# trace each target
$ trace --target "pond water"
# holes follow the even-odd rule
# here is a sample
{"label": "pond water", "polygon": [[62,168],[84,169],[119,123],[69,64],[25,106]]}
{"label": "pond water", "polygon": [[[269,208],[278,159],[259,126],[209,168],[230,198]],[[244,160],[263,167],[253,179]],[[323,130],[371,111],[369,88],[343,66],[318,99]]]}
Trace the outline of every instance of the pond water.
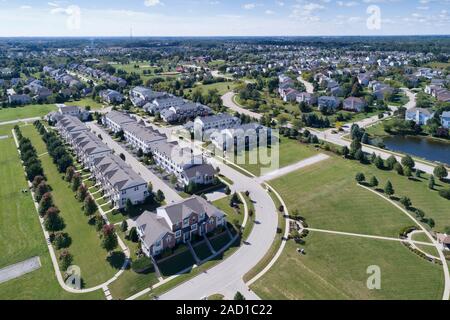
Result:
{"label": "pond water", "polygon": [[444,163],[450,165],[450,141],[449,143],[423,138],[425,137],[401,136],[392,136],[384,139],[383,141],[385,144],[387,149],[394,151],[405,153],[432,161]]}

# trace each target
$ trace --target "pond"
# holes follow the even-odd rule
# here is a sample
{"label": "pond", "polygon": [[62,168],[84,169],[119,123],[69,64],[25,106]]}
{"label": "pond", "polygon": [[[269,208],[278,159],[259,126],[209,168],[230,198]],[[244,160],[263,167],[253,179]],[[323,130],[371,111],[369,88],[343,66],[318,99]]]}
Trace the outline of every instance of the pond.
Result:
{"label": "pond", "polygon": [[447,143],[445,142],[429,139],[423,137],[405,136],[393,136],[382,139],[385,145],[387,149],[408,154],[432,161],[444,163],[450,165],[450,142]]}

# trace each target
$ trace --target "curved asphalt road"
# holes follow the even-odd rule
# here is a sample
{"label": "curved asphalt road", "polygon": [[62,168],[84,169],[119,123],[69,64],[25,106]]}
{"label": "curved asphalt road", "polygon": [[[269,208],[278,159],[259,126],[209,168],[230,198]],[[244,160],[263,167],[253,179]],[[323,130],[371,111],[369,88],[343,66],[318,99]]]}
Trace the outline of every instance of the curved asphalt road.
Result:
{"label": "curved asphalt road", "polygon": [[240,113],[243,114],[249,115],[249,116],[258,120],[262,117],[262,115],[251,111],[247,109],[243,108],[235,103],[233,99],[236,94],[233,92],[229,92],[222,96],[223,105],[228,108]]}
{"label": "curved asphalt road", "polygon": [[210,160],[214,167],[218,166],[223,174],[234,181],[234,185],[230,188],[234,191],[250,191],[250,197],[254,201],[256,220],[254,227],[247,241],[247,244],[243,244],[235,253],[216,266],[210,269],[206,272],[188,281],[159,297],[162,300],[196,300],[206,296],[218,293],[223,294],[226,299],[233,299],[235,292],[240,291],[249,300],[259,299],[253,292],[249,291],[242,279],[244,275],[258,263],[264,256],[269,249],[276,235],[276,231],[278,220],[276,209],[272,199],[262,186],[253,179],[242,174],[222,163],[216,160]]}

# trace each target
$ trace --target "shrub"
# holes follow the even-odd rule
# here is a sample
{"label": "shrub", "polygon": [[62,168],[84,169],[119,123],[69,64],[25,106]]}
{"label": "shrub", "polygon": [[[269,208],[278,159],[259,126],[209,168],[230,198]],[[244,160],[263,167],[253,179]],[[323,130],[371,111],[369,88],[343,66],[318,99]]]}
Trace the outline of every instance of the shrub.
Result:
{"label": "shrub", "polygon": [[442,189],[439,191],[439,195],[444,198],[450,200],[450,189]]}

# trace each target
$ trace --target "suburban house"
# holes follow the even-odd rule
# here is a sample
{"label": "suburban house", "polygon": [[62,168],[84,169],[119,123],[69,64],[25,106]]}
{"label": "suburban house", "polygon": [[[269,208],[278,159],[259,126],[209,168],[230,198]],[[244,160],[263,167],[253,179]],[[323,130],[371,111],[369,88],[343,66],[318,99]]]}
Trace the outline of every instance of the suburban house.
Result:
{"label": "suburban house", "polygon": [[317,102],[317,98],[312,94],[305,92],[301,92],[296,95],[296,102],[301,103],[303,102],[310,106],[316,103]]}
{"label": "suburban house", "polygon": [[271,144],[271,130],[268,128],[257,123],[251,123],[233,127],[235,128],[228,128],[211,134],[210,139],[213,145],[220,150],[226,151],[241,150],[250,150],[262,144],[267,145]]}
{"label": "suburban house", "polygon": [[337,109],[340,103],[340,101],[337,97],[331,96],[322,96],[318,98],[318,107],[319,111],[333,111]]}
{"label": "suburban house", "polygon": [[343,101],[343,109],[349,111],[360,112],[364,110],[364,109],[367,105],[366,101],[364,99],[356,97],[349,97]]}
{"label": "suburban house", "polygon": [[444,128],[449,129],[450,129],[450,111],[446,111],[442,113],[441,118],[441,123]]}
{"label": "suburban house", "polygon": [[130,99],[134,106],[138,107],[142,107],[147,103],[151,102],[156,99],[159,98],[167,96],[167,93],[153,91],[152,89],[144,87],[139,86],[132,89],[129,94],[130,95]]}
{"label": "suburban house", "polygon": [[160,114],[163,120],[168,123],[181,122],[189,120],[199,116],[207,116],[212,114],[212,110],[208,107],[199,103],[185,102],[184,104],[172,107],[162,110]]}
{"label": "suburban house", "polygon": [[405,120],[409,121],[413,121],[417,124],[420,125],[424,125],[433,117],[434,113],[430,112],[428,109],[420,108],[414,108],[407,110],[405,114]]}
{"label": "suburban house", "polygon": [[219,130],[229,128],[240,125],[241,121],[239,118],[226,113],[223,113],[215,115],[202,117],[197,117],[194,121],[184,126],[188,130],[192,132],[198,132],[202,134],[209,130]]}
{"label": "suburban house", "polygon": [[93,159],[91,170],[95,178],[96,182],[101,184],[104,192],[104,199],[111,202],[114,207],[120,208],[124,208],[129,199],[134,205],[143,203],[148,196],[147,182],[135,172],[120,158],[112,154],[106,154],[106,155]]}
{"label": "suburban house", "polygon": [[174,174],[182,185],[185,186],[192,182],[199,184],[212,184],[215,174],[214,170],[210,164],[205,164],[202,156],[194,154],[191,148],[183,148],[176,142],[168,142],[165,134],[146,126],[143,122],[138,122],[129,116],[116,111],[112,111],[104,116],[103,120],[103,124],[115,132],[124,131],[125,141],[136,150],[140,149],[145,153],[151,154],[157,165],[170,174]]}
{"label": "suburban house", "polygon": [[104,101],[110,104],[121,103],[123,102],[124,98],[122,94],[114,90],[108,89],[100,92],[99,95],[103,101]]}
{"label": "suburban house", "polygon": [[441,246],[442,250],[449,251],[450,251],[450,236],[446,235],[448,234],[443,234],[439,233],[437,235],[437,241],[440,246]]}
{"label": "suburban house", "polygon": [[137,231],[141,241],[142,250],[146,256],[156,256],[166,250],[173,248],[180,243],[185,243],[192,240],[196,236],[203,236],[213,231],[218,227],[226,225],[226,215],[206,200],[197,196],[193,197],[179,201],[179,202],[158,208],[156,214],[146,211],[136,221]]}
{"label": "suburban house", "polygon": [[281,97],[284,102],[291,102],[296,101],[297,96],[299,93],[296,89],[290,88],[286,88],[288,89],[281,89],[280,93]]}
{"label": "suburban house", "polygon": [[63,116],[57,124],[57,129],[66,142],[70,144],[78,160],[83,163],[85,167],[89,168],[95,178],[97,183],[101,185],[107,200],[111,201],[113,206],[120,209],[125,207],[128,199],[134,204],[143,203],[148,196],[147,183],[120,158],[112,154],[112,150],[109,148],[77,118],[72,116]]}
{"label": "suburban house", "polygon": [[86,121],[89,117],[90,114],[89,111],[84,110],[77,106],[67,106],[63,104],[57,104],[58,110],[55,112],[53,112],[46,116],[48,120],[56,122],[60,120],[62,117],[66,116],[70,116],[75,117],[81,120],[82,121]]}
{"label": "suburban house", "polygon": [[145,110],[151,114],[155,114],[172,107],[182,106],[185,102],[182,98],[171,96],[172,97],[166,96],[168,97],[162,97],[154,99],[150,104],[146,104],[144,107]]}
{"label": "suburban house", "polygon": [[31,99],[28,95],[24,94],[13,94],[8,96],[8,100],[9,104],[13,104],[22,105],[31,103]]}

